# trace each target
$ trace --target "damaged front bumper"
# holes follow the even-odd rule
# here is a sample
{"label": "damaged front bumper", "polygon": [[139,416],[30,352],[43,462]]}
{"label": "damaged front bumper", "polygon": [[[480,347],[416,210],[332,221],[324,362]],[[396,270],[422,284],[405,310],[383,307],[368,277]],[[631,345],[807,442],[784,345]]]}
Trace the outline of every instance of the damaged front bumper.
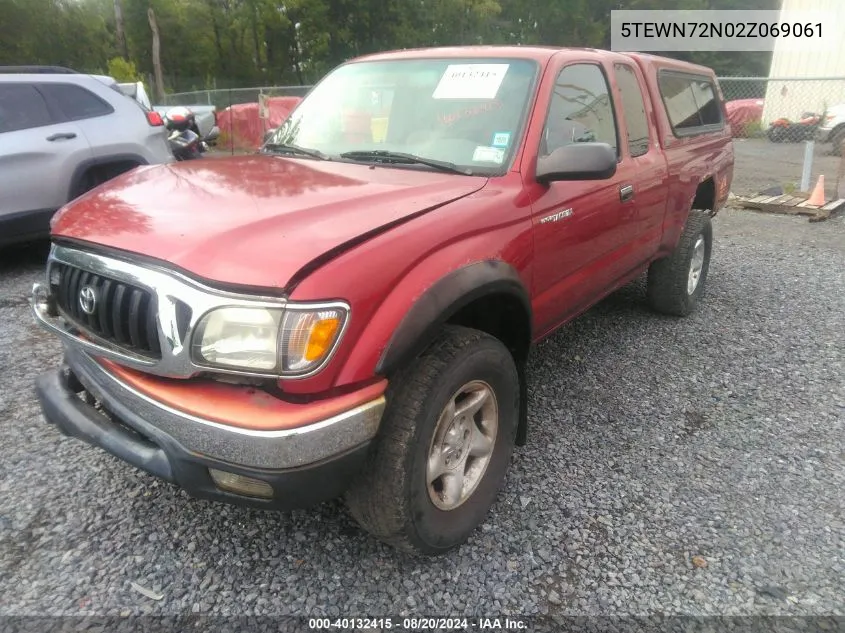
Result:
{"label": "damaged front bumper", "polygon": [[385,403],[383,395],[330,417],[296,428],[273,430],[244,429],[201,418],[159,403],[106,370],[103,365],[85,352],[68,346],[62,366],[38,376],[36,390],[45,418],[66,434],[83,440],[151,474],[178,485],[195,497],[253,506],[283,509],[305,507],[341,495],[363,464],[370,443],[377,431]]}

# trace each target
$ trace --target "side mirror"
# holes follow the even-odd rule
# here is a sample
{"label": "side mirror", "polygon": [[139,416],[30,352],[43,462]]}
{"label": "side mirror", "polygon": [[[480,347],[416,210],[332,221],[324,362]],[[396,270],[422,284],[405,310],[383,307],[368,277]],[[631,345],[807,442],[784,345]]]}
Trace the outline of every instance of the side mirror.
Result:
{"label": "side mirror", "polygon": [[617,158],[615,150],[607,143],[590,142],[569,144],[554,150],[551,154],[539,158],[536,171],[536,180],[541,183],[547,183],[556,181],[595,180],[609,179],[615,174],[617,167]]}

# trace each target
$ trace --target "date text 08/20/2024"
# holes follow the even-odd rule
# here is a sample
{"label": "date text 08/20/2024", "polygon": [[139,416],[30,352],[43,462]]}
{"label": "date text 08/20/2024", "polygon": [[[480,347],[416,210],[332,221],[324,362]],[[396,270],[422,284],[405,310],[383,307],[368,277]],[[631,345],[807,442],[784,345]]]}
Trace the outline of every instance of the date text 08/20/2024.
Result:
{"label": "date text 08/20/2024", "polygon": [[307,627],[312,630],[371,630],[424,631],[461,631],[484,630],[494,631],[501,630],[527,630],[528,624],[526,620],[516,617],[439,618],[435,617],[428,618],[400,617],[375,617],[371,618],[309,618]]}

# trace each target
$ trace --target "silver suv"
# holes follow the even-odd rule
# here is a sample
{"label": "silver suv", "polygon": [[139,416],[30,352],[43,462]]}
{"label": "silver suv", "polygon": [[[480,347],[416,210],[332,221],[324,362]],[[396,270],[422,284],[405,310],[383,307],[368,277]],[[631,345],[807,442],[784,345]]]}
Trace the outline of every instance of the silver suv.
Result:
{"label": "silver suv", "polygon": [[0,246],[46,236],[49,231],[49,221],[55,211],[69,201],[105,181],[139,165],[173,162],[161,116],[123,94],[113,78],[88,75],[54,67],[0,67]]}

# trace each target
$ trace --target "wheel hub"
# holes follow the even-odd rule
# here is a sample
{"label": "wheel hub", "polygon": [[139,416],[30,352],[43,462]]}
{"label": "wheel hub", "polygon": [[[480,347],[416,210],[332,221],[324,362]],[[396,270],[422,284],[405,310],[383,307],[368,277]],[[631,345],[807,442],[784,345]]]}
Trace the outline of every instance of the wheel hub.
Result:
{"label": "wheel hub", "polygon": [[704,236],[700,235],[697,239],[693,248],[693,253],[691,258],[688,279],[687,291],[688,295],[692,295],[698,286],[701,278],[704,265],[705,255],[705,243]]}
{"label": "wheel hub", "polygon": [[435,506],[442,510],[452,510],[466,501],[476,489],[483,477],[492,456],[498,425],[498,408],[494,392],[488,384],[481,381],[472,381],[459,389],[447,403],[440,415],[430,446],[426,471],[426,477],[430,499]]}
{"label": "wheel hub", "polygon": [[453,469],[457,468],[468,454],[470,432],[470,424],[467,420],[465,415],[452,422],[444,437],[443,445],[446,464],[448,468]]}

